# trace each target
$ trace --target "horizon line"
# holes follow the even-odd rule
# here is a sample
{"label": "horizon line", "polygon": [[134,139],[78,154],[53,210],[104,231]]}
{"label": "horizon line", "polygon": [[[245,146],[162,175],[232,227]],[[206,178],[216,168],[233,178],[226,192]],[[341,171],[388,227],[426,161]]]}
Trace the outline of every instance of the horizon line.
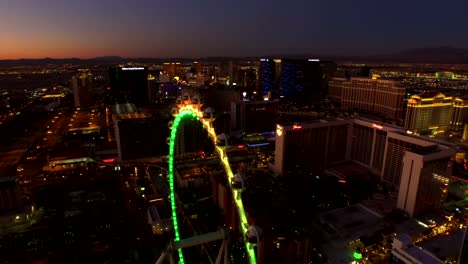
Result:
{"label": "horizon line", "polygon": [[468,48],[462,48],[449,45],[440,45],[438,46],[414,48],[401,49],[397,51],[383,51],[378,53],[376,52],[369,54],[361,54],[355,53],[347,55],[339,54],[335,54],[333,55],[326,51],[311,53],[313,52],[293,53],[283,53],[277,52],[276,54],[262,55],[245,55],[241,56],[225,55],[197,56],[163,56],[159,57],[151,56],[132,56],[110,55],[102,55],[90,57],[79,57],[75,56],[61,57],[50,57],[46,56],[42,57],[34,57],[4,58],[0,58],[0,61],[31,60],[42,60],[46,59],[57,60],[76,59],[83,60],[87,60],[103,58],[135,59],[190,59],[213,58],[269,58],[285,56],[300,56],[323,57],[340,57],[357,58],[379,56],[387,56],[400,54],[409,51],[433,49],[442,49],[465,50],[468,54]]}

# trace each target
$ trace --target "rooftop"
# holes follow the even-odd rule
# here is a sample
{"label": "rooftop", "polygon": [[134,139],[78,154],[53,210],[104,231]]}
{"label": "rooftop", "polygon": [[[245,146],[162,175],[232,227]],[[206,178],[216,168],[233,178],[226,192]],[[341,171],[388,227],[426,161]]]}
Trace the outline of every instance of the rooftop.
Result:
{"label": "rooftop", "polygon": [[6,176],[4,177],[0,177],[0,183],[9,182],[15,182],[16,180],[16,176]]}
{"label": "rooftop", "polygon": [[353,259],[354,261],[353,255],[354,251],[345,245],[335,245],[331,243],[328,243],[323,246],[323,248],[327,255],[328,259],[328,263],[340,263],[347,264],[352,263]]}
{"label": "rooftop", "polygon": [[391,195],[386,195],[379,193],[375,193],[372,198],[361,202],[364,206],[377,213],[381,215],[386,215],[392,212],[392,211],[395,207],[397,200],[398,195],[394,193],[390,194]]}
{"label": "rooftop", "polygon": [[370,170],[364,166],[357,163],[353,161],[347,161],[337,164],[333,165],[331,168],[327,169],[326,173],[332,174],[334,176],[340,179],[345,179],[350,176],[357,175],[362,175],[366,174],[370,172]]}
{"label": "rooftop", "polygon": [[440,96],[441,97],[445,97],[445,95],[437,91],[426,91],[418,95],[418,97],[423,98],[432,98]]}
{"label": "rooftop", "polygon": [[437,263],[443,263],[442,261],[428,252],[415,245],[409,245],[404,251],[414,258],[421,262],[422,263],[426,264]]}
{"label": "rooftop", "polygon": [[396,225],[395,229],[396,233],[400,234],[402,233],[407,234],[412,237],[415,237],[419,235],[428,230],[429,230],[429,227],[425,224],[413,218],[411,218],[398,225]]}
{"label": "rooftop", "polygon": [[424,249],[430,252],[438,257],[439,259],[444,260],[449,257],[458,256],[460,251],[460,246],[462,243],[464,235],[464,230],[459,230],[455,232],[448,235],[441,236],[435,240],[430,241],[421,245]]}
{"label": "rooftop", "polygon": [[367,228],[371,226],[379,229],[377,224],[380,220],[381,216],[373,212],[367,208],[360,204],[356,204],[346,208],[341,208],[337,209],[321,214],[319,218],[321,223],[326,225],[338,234],[345,239],[359,238],[367,233],[373,232]]}
{"label": "rooftop", "polygon": [[138,113],[138,110],[134,104],[127,103],[125,104],[116,104],[112,106],[112,112],[117,115],[131,114]]}
{"label": "rooftop", "polygon": [[411,151],[412,152],[421,155],[426,155],[434,153],[441,151],[438,146],[439,145],[433,145],[431,146],[424,146],[418,147]]}
{"label": "rooftop", "polygon": [[417,145],[421,146],[423,148],[428,148],[428,149],[434,146],[436,146],[437,143],[430,139],[412,135],[410,135],[401,131],[393,131],[389,132],[388,137],[392,138],[411,143]]}

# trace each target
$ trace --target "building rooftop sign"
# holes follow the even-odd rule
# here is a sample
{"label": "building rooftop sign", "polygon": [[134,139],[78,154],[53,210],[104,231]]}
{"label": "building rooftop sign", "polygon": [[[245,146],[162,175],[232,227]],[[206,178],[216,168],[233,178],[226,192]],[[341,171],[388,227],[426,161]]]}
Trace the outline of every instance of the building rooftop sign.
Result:
{"label": "building rooftop sign", "polygon": [[127,71],[143,70],[144,70],[144,67],[123,67],[122,70]]}

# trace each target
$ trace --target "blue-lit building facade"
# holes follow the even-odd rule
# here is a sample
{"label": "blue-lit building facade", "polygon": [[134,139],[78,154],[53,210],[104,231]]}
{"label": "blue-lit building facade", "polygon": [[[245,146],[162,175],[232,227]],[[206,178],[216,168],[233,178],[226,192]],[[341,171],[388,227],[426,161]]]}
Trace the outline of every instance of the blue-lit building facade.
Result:
{"label": "blue-lit building facade", "polygon": [[309,101],[320,96],[323,83],[323,76],[320,61],[313,59],[283,59],[281,63],[280,93],[281,97],[287,98],[305,100]]}
{"label": "blue-lit building facade", "polygon": [[317,59],[267,59],[260,59],[260,88],[261,92],[264,97],[289,99],[300,102],[311,102],[315,101],[325,94],[326,78],[328,71],[324,72],[321,62]]}
{"label": "blue-lit building facade", "polygon": [[260,72],[259,76],[260,82],[260,89],[263,96],[263,97],[267,97],[270,95],[275,94],[276,81],[276,72],[275,61],[272,59],[265,58],[267,59],[261,59],[260,62]]}

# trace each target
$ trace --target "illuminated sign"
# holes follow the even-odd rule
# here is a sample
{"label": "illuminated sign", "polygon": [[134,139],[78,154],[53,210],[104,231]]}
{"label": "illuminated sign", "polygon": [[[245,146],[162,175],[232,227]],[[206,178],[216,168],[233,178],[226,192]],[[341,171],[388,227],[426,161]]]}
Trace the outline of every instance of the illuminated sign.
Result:
{"label": "illuminated sign", "polygon": [[65,94],[61,93],[62,94],[51,94],[45,95],[42,97],[43,99],[54,98],[60,98],[65,97]]}
{"label": "illuminated sign", "polygon": [[56,160],[49,162],[49,164],[52,168],[53,167],[57,165],[61,165],[75,163],[85,163],[92,162],[95,160],[86,157],[86,158],[67,159],[61,160]]}
{"label": "illuminated sign", "polygon": [[251,144],[247,144],[248,147],[260,147],[269,145],[269,143],[267,142],[265,143]]}
{"label": "illuminated sign", "polygon": [[283,127],[279,125],[277,125],[277,127],[276,132],[277,136],[282,136],[283,132]]}
{"label": "illuminated sign", "polygon": [[313,62],[318,62],[321,60],[317,59],[308,59],[308,61]]}
{"label": "illuminated sign", "polygon": [[121,70],[128,71],[143,70],[144,70],[144,67],[125,67],[120,69],[123,69]]}
{"label": "illuminated sign", "polygon": [[292,128],[294,130],[298,130],[302,129],[302,125],[293,125]]}
{"label": "illuminated sign", "polygon": [[260,59],[261,62],[268,62],[270,60],[268,59]]}
{"label": "illuminated sign", "polygon": [[383,126],[375,124],[372,124],[372,128],[374,128],[382,130],[383,128]]}

